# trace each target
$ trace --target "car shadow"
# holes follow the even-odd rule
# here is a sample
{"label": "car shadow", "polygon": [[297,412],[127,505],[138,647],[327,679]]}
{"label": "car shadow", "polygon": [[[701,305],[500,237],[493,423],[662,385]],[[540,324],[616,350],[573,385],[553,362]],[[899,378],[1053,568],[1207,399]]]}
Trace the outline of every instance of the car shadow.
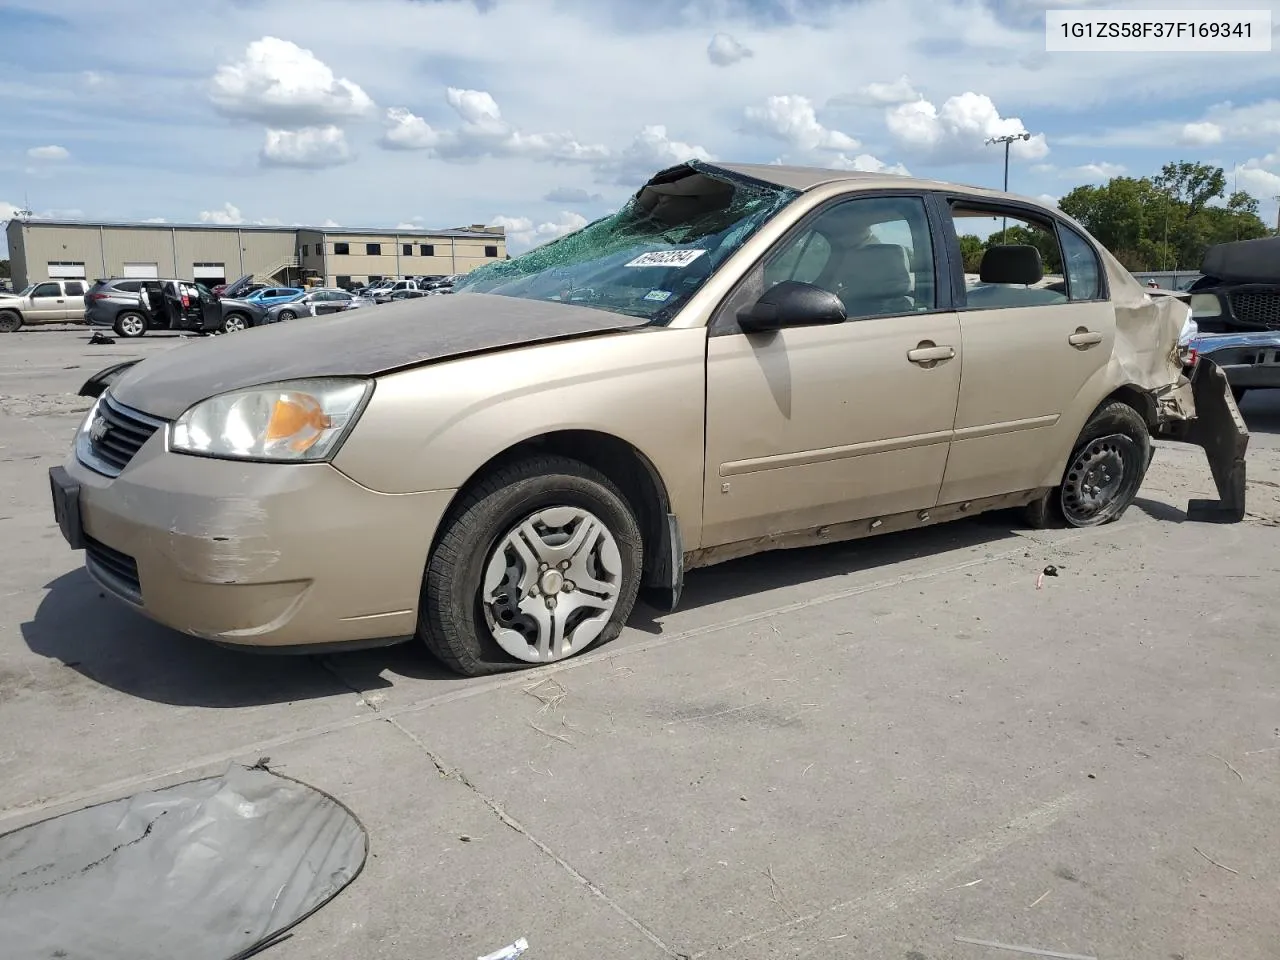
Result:
{"label": "car shadow", "polygon": [[[358,693],[367,697],[402,680],[431,681],[441,692],[478,682],[454,674],[413,643],[356,652],[298,656],[255,653],[221,647],[156,624],[104,594],[81,568],[54,579],[31,619],[20,626],[23,638],[33,653],[59,661],[91,681],[141,699],[170,705],[233,708],[302,701]],[[758,593],[895,564],[910,559],[1017,539],[1017,519],[1006,513],[995,513],[940,526],[859,541],[757,555],[689,573],[679,609],[685,611]],[[627,626],[649,634],[662,634],[664,615],[640,602]]]}

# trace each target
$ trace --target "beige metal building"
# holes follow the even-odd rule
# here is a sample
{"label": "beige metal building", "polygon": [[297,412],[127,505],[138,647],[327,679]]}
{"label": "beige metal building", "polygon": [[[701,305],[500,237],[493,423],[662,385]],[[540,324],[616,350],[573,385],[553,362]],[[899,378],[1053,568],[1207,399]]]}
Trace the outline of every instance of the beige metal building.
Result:
{"label": "beige metal building", "polygon": [[459,274],[507,256],[504,228],[477,226],[446,230],[399,230],[67,221],[14,219],[8,223],[7,236],[14,289],[47,279],[87,279],[119,277],[192,279],[211,287],[250,274],[262,283],[344,285],[389,277]]}

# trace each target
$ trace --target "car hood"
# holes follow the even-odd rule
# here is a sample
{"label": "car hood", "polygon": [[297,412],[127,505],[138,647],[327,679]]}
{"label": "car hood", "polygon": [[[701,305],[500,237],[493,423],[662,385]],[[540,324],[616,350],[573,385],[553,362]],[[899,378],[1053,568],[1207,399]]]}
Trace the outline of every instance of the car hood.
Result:
{"label": "car hood", "polygon": [[405,368],[493,350],[525,346],[548,341],[645,327],[646,320],[575,305],[471,293],[457,296],[421,298],[386,304],[371,315],[345,311],[299,324],[272,325],[217,338],[196,340],[133,365],[111,384],[110,392],[118,402],[157,417],[174,419],[198,401],[228,391],[277,381],[326,376],[374,376]]}

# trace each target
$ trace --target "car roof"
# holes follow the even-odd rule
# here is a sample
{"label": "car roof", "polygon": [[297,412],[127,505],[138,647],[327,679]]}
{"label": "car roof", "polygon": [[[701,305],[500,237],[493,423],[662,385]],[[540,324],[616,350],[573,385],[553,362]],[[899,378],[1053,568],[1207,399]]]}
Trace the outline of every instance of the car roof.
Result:
{"label": "car roof", "polygon": [[804,192],[833,183],[846,183],[852,189],[902,189],[953,191],[977,198],[1014,200],[1048,209],[1054,209],[1041,200],[1020,195],[976,186],[890,174],[779,164],[734,163],[703,163],[703,169],[719,169],[775,185]]}

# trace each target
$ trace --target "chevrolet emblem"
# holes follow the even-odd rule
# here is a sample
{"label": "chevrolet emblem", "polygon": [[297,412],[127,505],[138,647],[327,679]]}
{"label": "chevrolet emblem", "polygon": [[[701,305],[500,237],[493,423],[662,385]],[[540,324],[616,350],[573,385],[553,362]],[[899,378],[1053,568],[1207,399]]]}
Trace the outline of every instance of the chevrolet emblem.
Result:
{"label": "chevrolet emblem", "polygon": [[98,442],[102,441],[108,431],[108,424],[106,420],[100,416],[94,418],[89,432],[91,440]]}

